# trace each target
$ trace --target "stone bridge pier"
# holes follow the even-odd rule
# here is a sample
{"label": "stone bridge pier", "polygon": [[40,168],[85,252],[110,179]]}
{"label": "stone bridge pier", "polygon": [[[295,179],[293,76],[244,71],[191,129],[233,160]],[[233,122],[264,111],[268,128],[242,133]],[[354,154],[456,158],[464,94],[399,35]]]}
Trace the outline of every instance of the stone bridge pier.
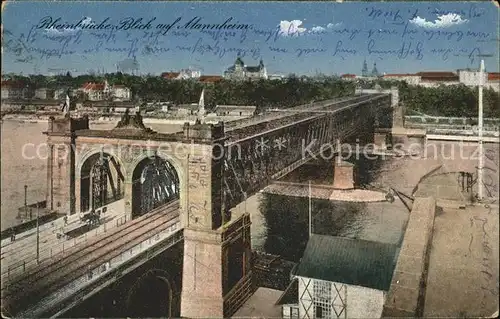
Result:
{"label": "stone bridge pier", "polygon": [[356,176],[355,173],[355,165],[346,161],[342,161],[339,157],[334,160],[334,176],[333,187],[336,189],[345,190],[354,189]]}
{"label": "stone bridge pier", "polygon": [[230,208],[223,205],[225,201],[224,180],[224,161],[226,149],[223,145],[225,136],[223,124],[217,126],[197,124],[193,126],[185,125],[184,132],[186,137],[198,144],[194,154],[190,154],[187,163],[188,189],[187,219],[184,229],[184,254],[183,283],[181,309],[181,316],[193,318],[200,317],[226,317],[232,315],[252,293],[251,249],[250,232],[250,217],[246,213],[240,216],[230,216],[226,213]]}

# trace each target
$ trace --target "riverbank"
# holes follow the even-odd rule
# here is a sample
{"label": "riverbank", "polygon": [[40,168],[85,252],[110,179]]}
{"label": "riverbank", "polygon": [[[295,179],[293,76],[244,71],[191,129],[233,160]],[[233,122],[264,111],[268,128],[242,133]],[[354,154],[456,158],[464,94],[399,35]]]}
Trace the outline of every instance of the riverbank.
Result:
{"label": "riverbank", "polygon": [[[161,124],[182,125],[187,122],[193,125],[196,121],[196,116],[176,117],[167,117],[163,118],[155,117],[148,117],[147,115],[143,115],[143,120],[144,124]],[[30,115],[8,114],[3,117],[1,121],[9,121],[21,123],[48,123],[50,115]],[[121,115],[115,115],[111,116],[88,117],[91,124],[116,124],[121,119]],[[207,116],[204,121],[209,124],[215,124],[219,122],[229,122],[242,119],[242,117],[236,116]]]}

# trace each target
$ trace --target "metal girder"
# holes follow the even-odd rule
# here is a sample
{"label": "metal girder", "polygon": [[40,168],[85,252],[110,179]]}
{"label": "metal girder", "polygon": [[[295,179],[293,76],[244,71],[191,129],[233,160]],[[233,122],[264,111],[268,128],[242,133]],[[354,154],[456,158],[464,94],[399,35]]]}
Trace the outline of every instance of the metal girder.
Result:
{"label": "metal girder", "polygon": [[304,147],[311,145],[310,149],[311,153],[317,154],[321,146],[327,143],[334,145],[337,140],[342,141],[361,129],[365,128],[379,111],[381,105],[390,103],[390,96],[380,96],[376,98],[364,97],[354,102],[350,101],[337,105],[335,110],[329,110],[326,106],[323,113],[315,109],[315,114],[305,111],[280,120],[283,125],[270,124],[266,122],[260,123],[254,127],[246,127],[242,129],[235,129],[230,132],[233,137],[228,146],[239,144],[241,152],[237,154],[226,154],[224,169],[225,201],[225,207],[230,208],[235,206],[241,202],[245,196],[250,196],[268,184],[270,177],[279,173],[290,167],[295,163],[304,160]]}
{"label": "metal girder", "polygon": [[134,199],[140,201],[139,212],[134,212],[134,214],[142,215],[150,211],[159,206],[179,198],[179,179],[174,167],[168,162],[158,157],[156,157],[149,161],[142,167],[142,171],[138,180],[134,181],[136,183],[140,183],[140,188],[137,188],[133,195]]}

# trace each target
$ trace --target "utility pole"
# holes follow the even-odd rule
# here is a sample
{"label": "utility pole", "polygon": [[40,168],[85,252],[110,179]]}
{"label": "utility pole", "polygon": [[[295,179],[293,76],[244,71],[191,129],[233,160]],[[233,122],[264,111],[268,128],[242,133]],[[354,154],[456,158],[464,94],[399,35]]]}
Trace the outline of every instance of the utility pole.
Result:
{"label": "utility pole", "polygon": [[36,225],[37,229],[36,234],[36,241],[37,259],[37,263],[39,263],[40,262],[39,257],[39,203],[37,203],[37,214]]}
{"label": "utility pole", "polygon": [[[485,69],[484,60],[481,60],[480,64],[479,77],[480,75],[479,84],[478,92],[479,90],[478,99],[479,99],[478,104],[478,145],[479,156],[478,171],[478,176],[477,180],[478,184],[478,201],[483,201],[483,187],[484,189],[483,180],[483,170],[484,166],[483,149],[483,89],[484,83]],[[492,57],[492,54],[482,54],[478,57]]]}
{"label": "utility pole", "polygon": [[311,182],[310,179],[308,184],[309,192],[309,238],[311,238],[312,234],[312,201],[311,199],[312,195],[311,186]]}
{"label": "utility pole", "polygon": [[24,185],[25,194],[24,199],[24,207],[25,205],[24,217],[26,218],[28,213],[27,208],[27,190],[28,186],[26,185]]}
{"label": "utility pole", "polygon": [[478,119],[478,131],[479,155],[478,176],[477,180],[478,182],[478,199],[480,202],[483,198],[483,165],[484,167],[483,158],[483,92],[484,78],[483,80],[484,74],[484,60],[481,60],[479,76],[480,77],[479,82],[479,97],[478,106],[479,110]]}

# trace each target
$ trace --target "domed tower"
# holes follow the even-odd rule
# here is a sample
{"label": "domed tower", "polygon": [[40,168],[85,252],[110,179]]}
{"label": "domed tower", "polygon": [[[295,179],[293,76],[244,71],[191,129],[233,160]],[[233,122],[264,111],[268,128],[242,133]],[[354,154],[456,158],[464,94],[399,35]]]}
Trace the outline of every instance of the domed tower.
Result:
{"label": "domed tower", "polygon": [[239,55],[238,56],[234,64],[235,68],[238,69],[242,69],[244,67],[244,63]]}

